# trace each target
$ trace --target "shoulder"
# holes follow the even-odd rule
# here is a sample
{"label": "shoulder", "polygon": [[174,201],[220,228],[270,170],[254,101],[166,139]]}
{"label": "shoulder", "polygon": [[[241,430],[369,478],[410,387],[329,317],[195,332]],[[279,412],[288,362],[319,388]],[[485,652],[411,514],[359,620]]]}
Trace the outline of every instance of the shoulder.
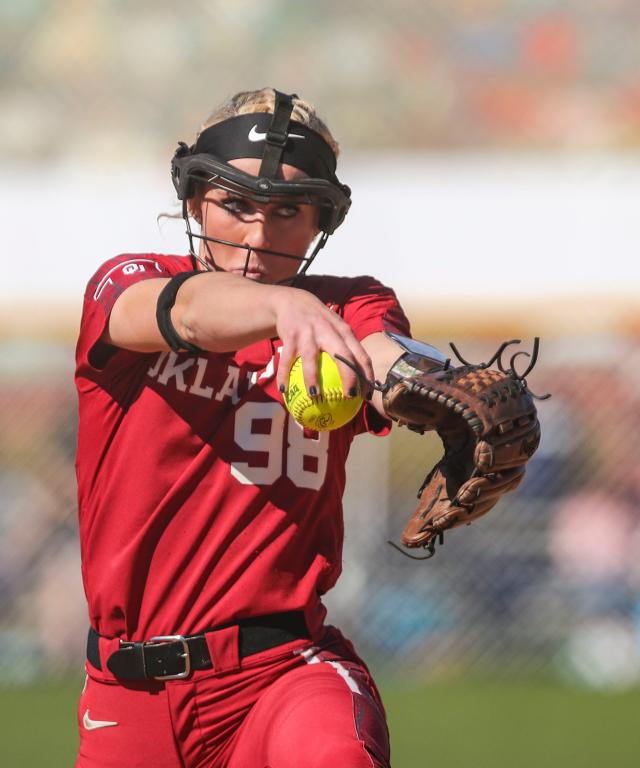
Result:
{"label": "shoulder", "polygon": [[109,309],[119,294],[132,284],[143,280],[160,277],[171,277],[181,272],[193,269],[191,258],[187,256],[178,256],[149,253],[124,253],[110,259],[101,264],[88,281],[85,293],[85,301],[105,302],[109,305]]}
{"label": "shoulder", "polygon": [[133,284],[150,279],[162,277],[168,278],[179,273],[192,269],[190,257],[164,255],[152,253],[125,253],[112,258],[101,264],[88,281],[84,296],[83,323],[96,314],[101,325],[105,316],[109,315],[119,296]]}
{"label": "shoulder", "polygon": [[309,291],[325,302],[339,305],[343,305],[354,299],[369,296],[377,296],[393,294],[393,290],[385,286],[375,278],[367,275],[352,277],[325,275],[303,275],[295,281],[295,286]]}
{"label": "shoulder", "polygon": [[193,268],[191,258],[187,256],[166,255],[151,253],[122,253],[104,262],[97,268],[88,284],[96,285],[109,278],[138,274],[151,277],[170,276]]}
{"label": "shoulder", "polygon": [[391,330],[406,336],[410,335],[409,322],[393,290],[371,276],[346,277],[317,275],[301,276],[295,285],[313,293],[324,303],[342,316],[351,327],[358,338],[362,339],[371,334],[387,330]]}

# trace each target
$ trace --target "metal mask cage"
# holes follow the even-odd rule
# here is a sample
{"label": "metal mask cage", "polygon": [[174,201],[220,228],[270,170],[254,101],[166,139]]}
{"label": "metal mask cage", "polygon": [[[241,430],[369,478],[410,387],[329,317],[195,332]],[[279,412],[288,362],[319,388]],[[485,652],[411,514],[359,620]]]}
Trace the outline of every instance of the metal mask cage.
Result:
{"label": "metal mask cage", "polygon": [[[302,189],[296,184],[297,194],[292,193],[290,183],[284,183],[272,196],[250,190],[234,181],[212,174],[210,164],[205,175],[202,170],[190,175],[188,179],[183,176],[184,185],[181,192],[176,184],[176,189],[182,197],[182,215],[185,222],[191,257],[209,270],[222,270],[216,262],[215,245],[230,247],[246,251],[243,274],[247,274],[252,251],[295,261],[300,265],[296,274],[283,282],[288,284],[294,281],[296,277],[305,273],[317,254],[325,245],[330,234],[322,224],[322,218],[330,216],[335,209],[325,197],[317,196],[314,185],[311,191],[308,184]],[[199,180],[209,185],[263,204],[276,202],[280,200],[294,201],[298,204],[307,204],[320,206],[319,233],[304,256],[263,248],[258,248],[193,231],[188,202],[195,192],[195,185]],[[196,240],[205,242],[208,258],[203,260],[194,242]],[[255,182],[257,178],[239,171],[239,173]],[[189,189],[186,185],[192,185],[194,189]]]}
{"label": "metal mask cage", "polygon": [[[194,149],[181,142],[171,162],[172,180],[178,197],[182,202],[182,214],[185,221],[190,253],[192,257],[207,269],[219,270],[210,243],[247,250],[244,271],[246,275],[252,250],[297,261],[301,265],[296,275],[287,282],[305,273],[317,254],[326,243],[328,238],[342,222],[351,204],[349,187],[338,182],[334,183],[325,179],[306,178],[289,181],[253,176],[209,154],[191,154]],[[301,256],[265,249],[259,249],[196,232],[192,229],[187,201],[194,196],[199,182],[242,196],[261,204],[270,204],[284,199],[301,204],[316,205],[319,209],[318,225],[320,232],[306,255]],[[210,261],[206,261],[201,258],[194,244],[195,239],[206,242]]]}
{"label": "metal mask cage", "polygon": [[[189,219],[185,216],[187,227],[186,231],[189,241],[189,250],[192,258],[208,270],[223,271],[217,264],[211,243],[247,251],[244,263],[243,276],[247,273],[252,252],[269,255],[296,261],[301,265],[296,274],[280,282],[284,284],[292,284],[298,276],[303,275],[311,264],[317,254],[325,244],[328,236],[325,232],[320,233],[313,244],[308,255],[300,256],[263,248],[258,248],[194,232],[191,228]],[[194,239],[206,242],[209,255],[209,261],[202,259],[194,246]]]}
{"label": "metal mask cage", "polygon": [[320,208],[319,226],[323,233],[330,236],[342,222],[351,204],[349,187],[323,179],[306,178],[289,181],[253,176],[212,155],[204,154],[190,154],[191,150],[182,143],[172,159],[172,180],[179,199],[185,201],[194,196],[197,182],[210,184],[233,193],[243,195],[258,203],[269,204],[281,198],[290,198],[299,199],[301,203],[316,205]]}

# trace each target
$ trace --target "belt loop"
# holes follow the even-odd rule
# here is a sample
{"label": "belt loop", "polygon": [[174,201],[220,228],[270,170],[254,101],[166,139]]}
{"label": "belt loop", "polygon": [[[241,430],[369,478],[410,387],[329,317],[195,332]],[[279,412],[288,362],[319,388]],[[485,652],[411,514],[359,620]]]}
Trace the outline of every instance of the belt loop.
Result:
{"label": "belt loop", "polygon": [[110,672],[118,679],[135,679],[138,677],[131,675],[130,669],[141,669],[143,679],[147,679],[147,674],[143,642],[133,642],[123,648],[119,642],[118,651],[111,654],[107,659],[106,665]]}
{"label": "belt loop", "polygon": [[100,636],[98,641],[99,653],[101,661],[101,669],[102,677],[106,679],[115,681],[117,678],[109,668],[105,661],[109,659],[112,654],[120,648],[120,642],[118,638],[109,638]]}
{"label": "belt loop", "polygon": [[210,656],[213,663],[213,668],[217,671],[227,671],[239,668],[240,664],[239,651],[239,629],[238,624],[228,627],[212,631],[206,633],[205,637]]}

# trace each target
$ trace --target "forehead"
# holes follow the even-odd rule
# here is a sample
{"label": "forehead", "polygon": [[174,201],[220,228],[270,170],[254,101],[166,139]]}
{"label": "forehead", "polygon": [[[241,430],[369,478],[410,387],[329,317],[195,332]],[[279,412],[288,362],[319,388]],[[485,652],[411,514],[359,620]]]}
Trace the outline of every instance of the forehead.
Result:
{"label": "forehead", "polygon": [[[227,161],[229,164],[239,169],[254,176],[258,176],[260,167],[262,162],[261,158],[240,158]],[[283,179],[289,181],[299,179],[308,178],[307,174],[294,166],[287,164],[281,164],[278,168],[277,178]]]}

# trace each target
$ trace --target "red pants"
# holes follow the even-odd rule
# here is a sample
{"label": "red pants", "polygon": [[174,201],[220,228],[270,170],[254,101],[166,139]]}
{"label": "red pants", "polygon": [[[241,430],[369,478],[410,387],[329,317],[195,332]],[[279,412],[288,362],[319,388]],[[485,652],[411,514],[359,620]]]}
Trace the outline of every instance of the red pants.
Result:
{"label": "red pants", "polygon": [[76,768],[295,768],[389,768],[389,742],[383,707],[371,675],[350,644],[334,629],[329,627],[321,642],[298,641],[247,657],[229,666],[228,645],[217,650],[214,638],[209,644],[216,671],[199,671],[187,680],[135,683],[104,682],[88,664],[88,680],[79,702],[80,749]]}

